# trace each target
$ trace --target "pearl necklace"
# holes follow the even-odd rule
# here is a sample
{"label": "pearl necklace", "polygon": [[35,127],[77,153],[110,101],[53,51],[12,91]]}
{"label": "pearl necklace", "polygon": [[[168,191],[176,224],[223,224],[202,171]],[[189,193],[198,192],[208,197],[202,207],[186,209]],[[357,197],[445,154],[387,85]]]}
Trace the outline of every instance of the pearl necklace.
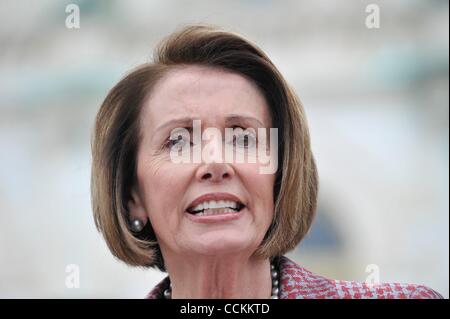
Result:
{"label": "pearl necklace", "polygon": [[[279,279],[278,281],[279,274],[277,270],[276,269],[274,264],[271,264],[271,269],[272,289],[272,293],[270,298],[273,299],[278,299],[279,297]],[[164,290],[164,298],[167,299],[171,299],[171,282],[170,284],[170,288]]]}

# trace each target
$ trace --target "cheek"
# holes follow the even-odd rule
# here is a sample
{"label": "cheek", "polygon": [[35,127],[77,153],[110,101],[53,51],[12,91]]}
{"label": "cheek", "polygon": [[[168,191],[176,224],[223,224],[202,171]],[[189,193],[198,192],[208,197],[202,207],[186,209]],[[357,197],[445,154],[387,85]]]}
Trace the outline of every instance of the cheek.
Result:
{"label": "cheek", "polygon": [[259,169],[259,165],[251,164],[242,164],[237,168],[244,183],[246,189],[257,212],[264,212],[265,219],[271,219],[273,215],[274,204],[273,193],[275,178],[275,174],[261,174]]}
{"label": "cheek", "polygon": [[[139,183],[142,188],[147,214],[154,228],[159,229],[165,229],[172,226],[175,227],[177,222],[180,205],[179,199],[182,198],[189,180],[189,170],[183,169],[182,165],[176,165],[160,160],[154,159],[143,163],[139,168],[138,173]],[[165,225],[165,227],[158,227],[158,225]]]}

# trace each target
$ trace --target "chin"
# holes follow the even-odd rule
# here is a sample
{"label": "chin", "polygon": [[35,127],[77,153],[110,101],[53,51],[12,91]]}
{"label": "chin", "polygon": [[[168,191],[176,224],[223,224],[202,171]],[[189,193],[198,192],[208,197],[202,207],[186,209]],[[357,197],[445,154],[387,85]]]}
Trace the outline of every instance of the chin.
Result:
{"label": "chin", "polygon": [[221,236],[223,237],[219,237],[206,239],[200,242],[196,242],[191,244],[191,250],[195,250],[196,253],[209,256],[229,254],[235,253],[241,251],[247,250],[254,246],[250,242],[245,240],[241,238],[228,238]]}

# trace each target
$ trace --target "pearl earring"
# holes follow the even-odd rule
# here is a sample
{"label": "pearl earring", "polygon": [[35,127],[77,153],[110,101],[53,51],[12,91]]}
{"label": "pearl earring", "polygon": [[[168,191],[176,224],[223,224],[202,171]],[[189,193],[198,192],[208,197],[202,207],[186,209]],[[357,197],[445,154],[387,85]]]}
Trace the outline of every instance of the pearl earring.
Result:
{"label": "pearl earring", "polygon": [[141,232],[144,227],[144,223],[141,220],[137,219],[133,219],[131,223],[131,230],[136,233],[137,233]]}

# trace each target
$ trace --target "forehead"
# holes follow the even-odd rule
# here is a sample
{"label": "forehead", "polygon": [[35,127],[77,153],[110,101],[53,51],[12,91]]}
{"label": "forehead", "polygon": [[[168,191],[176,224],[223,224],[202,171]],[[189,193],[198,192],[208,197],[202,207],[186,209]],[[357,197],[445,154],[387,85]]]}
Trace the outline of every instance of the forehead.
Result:
{"label": "forehead", "polygon": [[196,66],[188,66],[173,69],[157,83],[143,106],[142,119],[146,125],[155,126],[174,118],[185,117],[198,118],[213,125],[218,124],[229,114],[253,117],[258,119],[265,126],[269,127],[271,123],[268,106],[264,97],[255,84],[241,75],[228,71],[210,67]]}

